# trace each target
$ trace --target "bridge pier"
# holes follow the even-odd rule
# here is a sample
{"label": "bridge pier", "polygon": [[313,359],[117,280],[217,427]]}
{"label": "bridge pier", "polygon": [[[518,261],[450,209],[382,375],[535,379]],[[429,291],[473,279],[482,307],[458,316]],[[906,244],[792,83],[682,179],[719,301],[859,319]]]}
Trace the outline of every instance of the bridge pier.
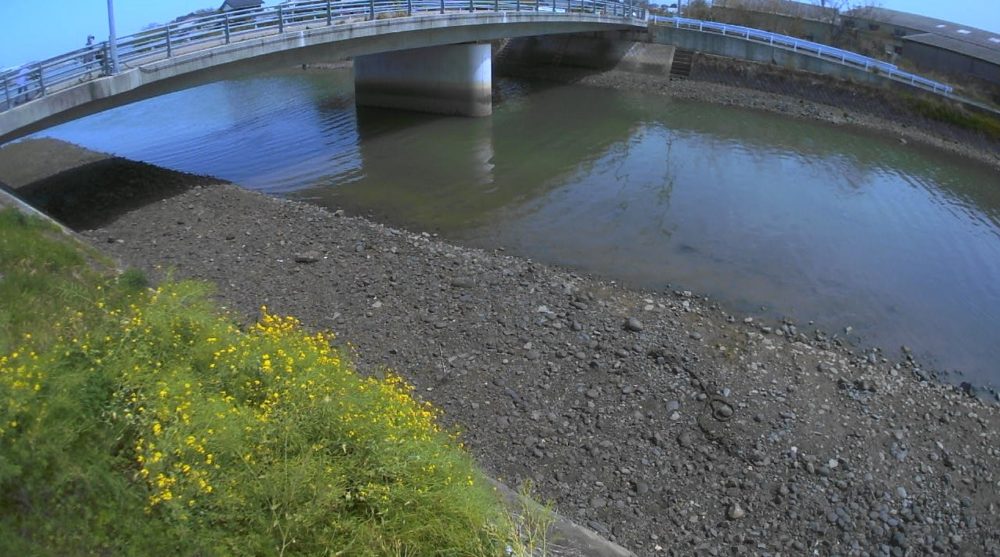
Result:
{"label": "bridge pier", "polygon": [[393,51],[356,57],[354,61],[355,99],[358,106],[393,108],[450,115],[473,116],[486,116],[492,114],[491,66],[491,44],[458,44]]}

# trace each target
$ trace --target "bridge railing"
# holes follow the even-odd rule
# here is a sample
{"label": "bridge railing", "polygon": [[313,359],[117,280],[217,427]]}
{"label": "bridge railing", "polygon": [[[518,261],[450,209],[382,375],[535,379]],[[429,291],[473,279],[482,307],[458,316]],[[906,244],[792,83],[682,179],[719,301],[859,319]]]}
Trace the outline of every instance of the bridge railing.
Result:
{"label": "bridge railing", "polygon": [[527,11],[572,14],[599,14],[612,17],[642,19],[646,17],[645,7],[637,0],[300,0],[269,7],[238,10],[187,19],[120,38],[117,43],[118,68],[112,68],[108,42],[92,45],[49,59],[0,72],[0,112],[59,90],[125,69],[205,48],[296,30],[370,20],[421,15],[463,12],[498,12]]}
{"label": "bridge railing", "polygon": [[740,38],[745,40],[778,46],[867,71],[880,73],[896,81],[907,83],[913,86],[943,95],[951,95],[955,89],[951,86],[903,71],[893,64],[830,46],[753,28],[716,22],[677,17],[652,16],[650,19],[655,23],[681,28],[713,33]]}

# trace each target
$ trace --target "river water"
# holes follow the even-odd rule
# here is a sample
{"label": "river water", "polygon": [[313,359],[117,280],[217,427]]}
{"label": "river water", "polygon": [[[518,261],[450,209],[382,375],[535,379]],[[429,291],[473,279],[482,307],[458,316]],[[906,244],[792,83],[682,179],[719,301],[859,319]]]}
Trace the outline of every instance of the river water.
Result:
{"label": "river water", "polygon": [[963,370],[964,380],[1000,386],[1000,173],[968,161],[871,133],[751,111],[626,92],[505,80],[497,81],[493,117],[469,119],[354,108],[350,70],[319,72],[290,71],[213,84],[105,112],[43,133],[90,148],[182,171],[217,176],[257,190],[357,212],[417,231],[431,231],[457,242],[507,251],[648,289],[681,288],[707,294],[739,312],[811,322],[867,345],[877,344],[896,357],[902,344],[941,370]]}

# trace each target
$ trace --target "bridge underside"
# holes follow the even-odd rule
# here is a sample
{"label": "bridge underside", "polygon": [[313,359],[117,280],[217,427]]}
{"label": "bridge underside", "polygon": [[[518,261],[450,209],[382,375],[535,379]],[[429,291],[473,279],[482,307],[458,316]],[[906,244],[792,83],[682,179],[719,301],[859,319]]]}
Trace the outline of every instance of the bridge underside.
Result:
{"label": "bridge underside", "polygon": [[439,46],[486,42],[502,38],[585,32],[644,29],[645,21],[593,14],[558,14],[539,12],[487,12],[448,14],[377,20],[347,25],[325,26],[242,41],[150,62],[109,77],[100,78],[73,86],[0,113],[0,144],[58,124],[123,105],[211,82],[298,65]]}
{"label": "bridge underside", "polygon": [[355,101],[358,106],[393,108],[449,115],[470,116],[485,116],[492,113],[492,62],[491,44],[463,44],[428,47],[361,56],[354,59]]}

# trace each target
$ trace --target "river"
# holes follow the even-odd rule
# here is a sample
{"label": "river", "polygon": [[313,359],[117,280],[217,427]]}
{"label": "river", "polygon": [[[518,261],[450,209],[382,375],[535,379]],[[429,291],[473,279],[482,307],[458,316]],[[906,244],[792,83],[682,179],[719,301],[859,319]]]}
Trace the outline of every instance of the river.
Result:
{"label": "river", "polygon": [[466,119],[353,107],[351,70],[281,72],[212,84],[112,110],[54,128],[40,134],[176,170],[220,177],[248,188],[359,213],[417,231],[430,231],[461,244],[494,248],[650,289],[678,288],[706,294],[738,312],[770,318],[792,318],[804,328],[808,322],[864,345],[881,345],[894,358],[905,344],[921,359],[942,370],[962,370],[961,380],[1000,386],[1000,176],[995,170],[957,157],[860,130],[654,95],[502,79],[495,82],[495,112],[490,118]]}

